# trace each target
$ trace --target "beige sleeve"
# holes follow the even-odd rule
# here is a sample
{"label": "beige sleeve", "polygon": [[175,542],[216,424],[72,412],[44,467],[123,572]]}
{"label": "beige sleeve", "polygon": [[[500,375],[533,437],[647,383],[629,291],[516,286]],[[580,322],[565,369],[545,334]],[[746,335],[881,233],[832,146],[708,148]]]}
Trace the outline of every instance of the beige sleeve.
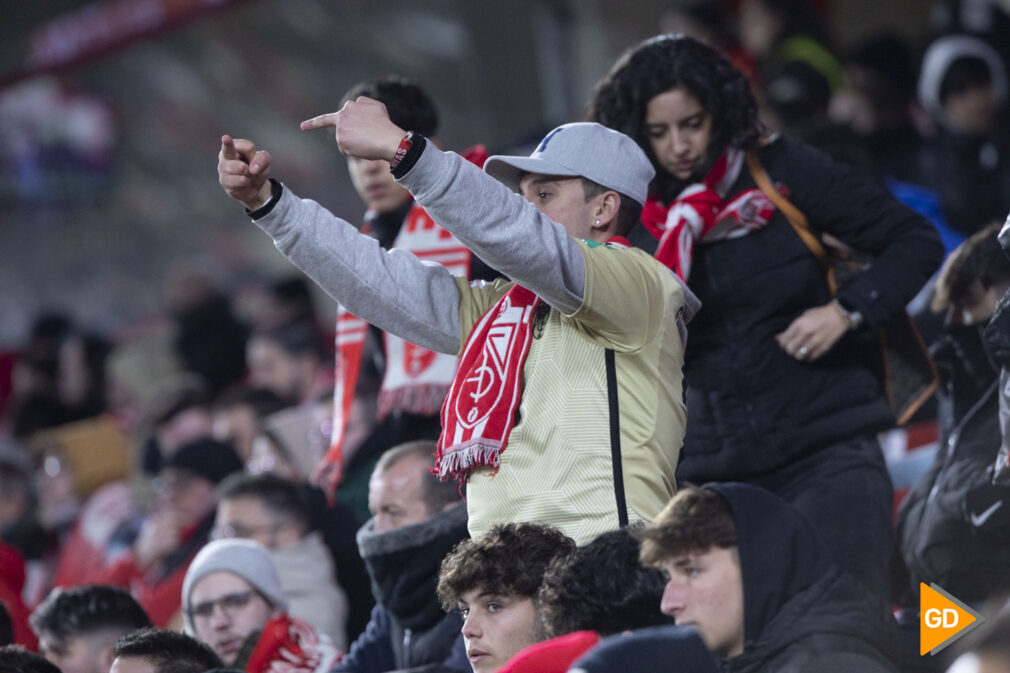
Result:
{"label": "beige sleeve", "polygon": [[643,251],[633,248],[620,248],[580,244],[585,262],[586,276],[583,302],[580,309],[566,318],[576,322],[587,337],[603,346],[621,352],[631,352],[637,350],[654,339],[664,322],[684,306],[684,291],[673,276],[672,272]]}

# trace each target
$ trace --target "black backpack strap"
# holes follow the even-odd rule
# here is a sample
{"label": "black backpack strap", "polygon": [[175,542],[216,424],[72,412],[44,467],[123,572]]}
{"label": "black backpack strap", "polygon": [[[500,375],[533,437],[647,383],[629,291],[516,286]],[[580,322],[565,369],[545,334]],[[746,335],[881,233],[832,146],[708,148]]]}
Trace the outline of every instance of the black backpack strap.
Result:
{"label": "black backpack strap", "polygon": [[605,358],[609,408],[612,463],[615,494],[620,527],[626,527],[629,523],[625,494],[620,439],[619,410],[615,355],[613,349],[605,349]]}

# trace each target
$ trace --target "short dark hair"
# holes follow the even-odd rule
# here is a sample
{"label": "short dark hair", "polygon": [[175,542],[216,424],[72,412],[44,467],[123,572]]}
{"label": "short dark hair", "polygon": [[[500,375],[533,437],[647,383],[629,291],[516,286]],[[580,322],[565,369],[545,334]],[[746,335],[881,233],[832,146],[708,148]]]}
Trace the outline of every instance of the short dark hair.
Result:
{"label": "short dark hair", "polygon": [[[615,231],[616,235],[624,236],[640,219],[643,206],[629,196],[619,192],[615,192],[620,198],[620,204],[617,216],[617,226]],[[588,179],[581,178],[584,198],[586,202],[599,195],[608,191],[615,191]]]}
{"label": "short dark hair", "polygon": [[712,120],[713,129],[707,157],[709,163],[729,146],[747,150],[757,147],[761,134],[757,105],[746,77],[715,49],[695,39],[679,35],[663,35],[645,41],[625,52],[604,78],[597,83],[587,111],[587,118],[624,133],[634,139],[650,158],[657,171],[649,190],[667,202],[675,197],[684,184],[660,165],[654,155],[644,122],[648,103],[656,96],[676,88],[683,88],[697,99]]}
{"label": "short dark hair", "polygon": [[992,86],[992,73],[989,66],[985,60],[977,56],[968,55],[957,58],[952,62],[942,78],[939,91],[939,99],[941,104],[945,104],[950,96],[957,95],[969,90],[979,88],[988,88]]}
{"label": "short dark hair", "polygon": [[311,515],[306,497],[299,485],[272,473],[251,474],[235,473],[226,478],[217,489],[220,501],[242,498],[249,498],[259,501],[276,524],[287,523],[297,525],[304,533],[311,529]]}
{"label": "short dark hair", "polygon": [[61,673],[59,668],[40,655],[29,651],[19,645],[7,645],[0,648],[0,672],[5,673]]}
{"label": "short dark hair", "polygon": [[437,592],[443,607],[447,611],[455,609],[462,594],[475,589],[486,593],[535,598],[548,566],[555,558],[571,553],[576,546],[571,538],[552,526],[534,523],[510,523],[496,526],[480,537],[461,541],[442,561],[438,579]]}
{"label": "short dark hair", "polygon": [[593,630],[605,636],[629,630],[670,623],[670,619],[661,612],[660,605],[666,579],[660,570],[642,565],[639,560],[640,543],[627,529],[619,529],[601,535],[585,546],[576,548],[572,553],[555,558],[546,571],[537,596],[538,608],[548,637],[555,637],[581,630]]}
{"label": "short dark hair", "polygon": [[[430,516],[443,510],[448,505],[461,502],[461,498],[458,485],[454,480],[442,481],[434,474],[426,469],[422,477],[422,498]],[[409,456],[417,457],[434,466],[434,455],[437,449],[436,443],[432,440],[416,440],[394,446],[383,453],[375,464],[374,473],[381,474],[392,467],[401,460]]]}
{"label": "short dark hair", "polygon": [[203,673],[208,670],[223,667],[222,661],[210,647],[194,638],[179,632],[155,628],[146,628],[123,637],[116,644],[114,653],[116,657],[131,657],[145,659],[155,667],[158,673]]}
{"label": "short dark hair", "polygon": [[714,547],[729,549],[738,546],[738,541],[735,520],[728,502],[717,491],[688,486],[678,491],[651,523],[634,533],[641,542],[641,562],[647,566],[656,566],[673,556],[706,551]]}
{"label": "short dark hair", "polygon": [[151,625],[149,617],[136,600],[123,588],[103,585],[89,585],[54,589],[31,614],[30,625],[37,635],[65,644],[67,639],[106,630],[114,632],[116,638]]}
{"label": "short dark hair", "polygon": [[365,96],[382,102],[386,107],[391,121],[397,126],[407,131],[411,131],[429,137],[437,133],[439,121],[437,108],[431,98],[423,88],[407,78],[395,75],[386,75],[376,79],[363,81],[356,84],[342,98],[340,106],[361,96]]}
{"label": "short dark hair", "polygon": [[930,307],[935,311],[941,311],[967,297],[973,283],[977,281],[986,290],[1010,282],[1010,261],[1002,249],[997,237],[1001,224],[994,222],[973,234],[956,248],[946,260],[937,278],[935,294]]}

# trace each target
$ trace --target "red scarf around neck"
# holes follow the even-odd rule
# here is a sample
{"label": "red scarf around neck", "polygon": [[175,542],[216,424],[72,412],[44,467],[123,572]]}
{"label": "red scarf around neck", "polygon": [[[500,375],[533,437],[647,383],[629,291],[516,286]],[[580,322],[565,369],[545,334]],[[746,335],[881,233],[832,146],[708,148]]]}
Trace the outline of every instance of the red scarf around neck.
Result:
{"label": "red scarf around neck", "polygon": [[686,282],[689,276],[695,243],[706,243],[744,236],[766,225],[775,210],[774,204],[757,188],[746,190],[728,203],[723,200],[739,176],[744,163],[744,151],[731,148],[720,157],[702,181],[688,186],[669,205],[665,205],[655,196],[650,196],[642,211],[642,223],[660,241],[654,257],[671,269]]}

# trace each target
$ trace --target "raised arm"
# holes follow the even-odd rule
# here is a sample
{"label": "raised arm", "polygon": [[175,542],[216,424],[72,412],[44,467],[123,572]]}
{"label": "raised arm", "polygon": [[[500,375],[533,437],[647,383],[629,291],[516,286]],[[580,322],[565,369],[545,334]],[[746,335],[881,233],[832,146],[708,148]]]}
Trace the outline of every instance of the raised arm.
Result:
{"label": "raised arm", "polygon": [[278,249],[331,296],[354,314],[383,329],[421,346],[446,353],[455,353],[459,350],[460,329],[458,312],[459,294],[452,276],[443,266],[423,262],[407,251],[382,249],[375,240],[358,232],[351,224],[335,216],[314,201],[300,199],[276,182],[267,180],[271,159],[268,153],[256,150],[253,142],[224,136],[219,157],[219,180],[228,195],[243,203],[261,228],[272,237]]}
{"label": "raised arm", "polygon": [[[439,225],[448,230],[493,268],[537,294],[552,306],[566,313],[574,313],[582,304],[585,279],[585,267],[579,243],[569,236],[561,225],[549,219],[523,198],[454,153],[442,153],[430,144],[412,166],[400,166],[393,172]],[[346,104],[340,112],[320,116],[302,123],[302,129],[333,128],[338,146],[344,154],[361,158],[393,160],[406,132],[390,122],[382,103],[365,98]]]}

